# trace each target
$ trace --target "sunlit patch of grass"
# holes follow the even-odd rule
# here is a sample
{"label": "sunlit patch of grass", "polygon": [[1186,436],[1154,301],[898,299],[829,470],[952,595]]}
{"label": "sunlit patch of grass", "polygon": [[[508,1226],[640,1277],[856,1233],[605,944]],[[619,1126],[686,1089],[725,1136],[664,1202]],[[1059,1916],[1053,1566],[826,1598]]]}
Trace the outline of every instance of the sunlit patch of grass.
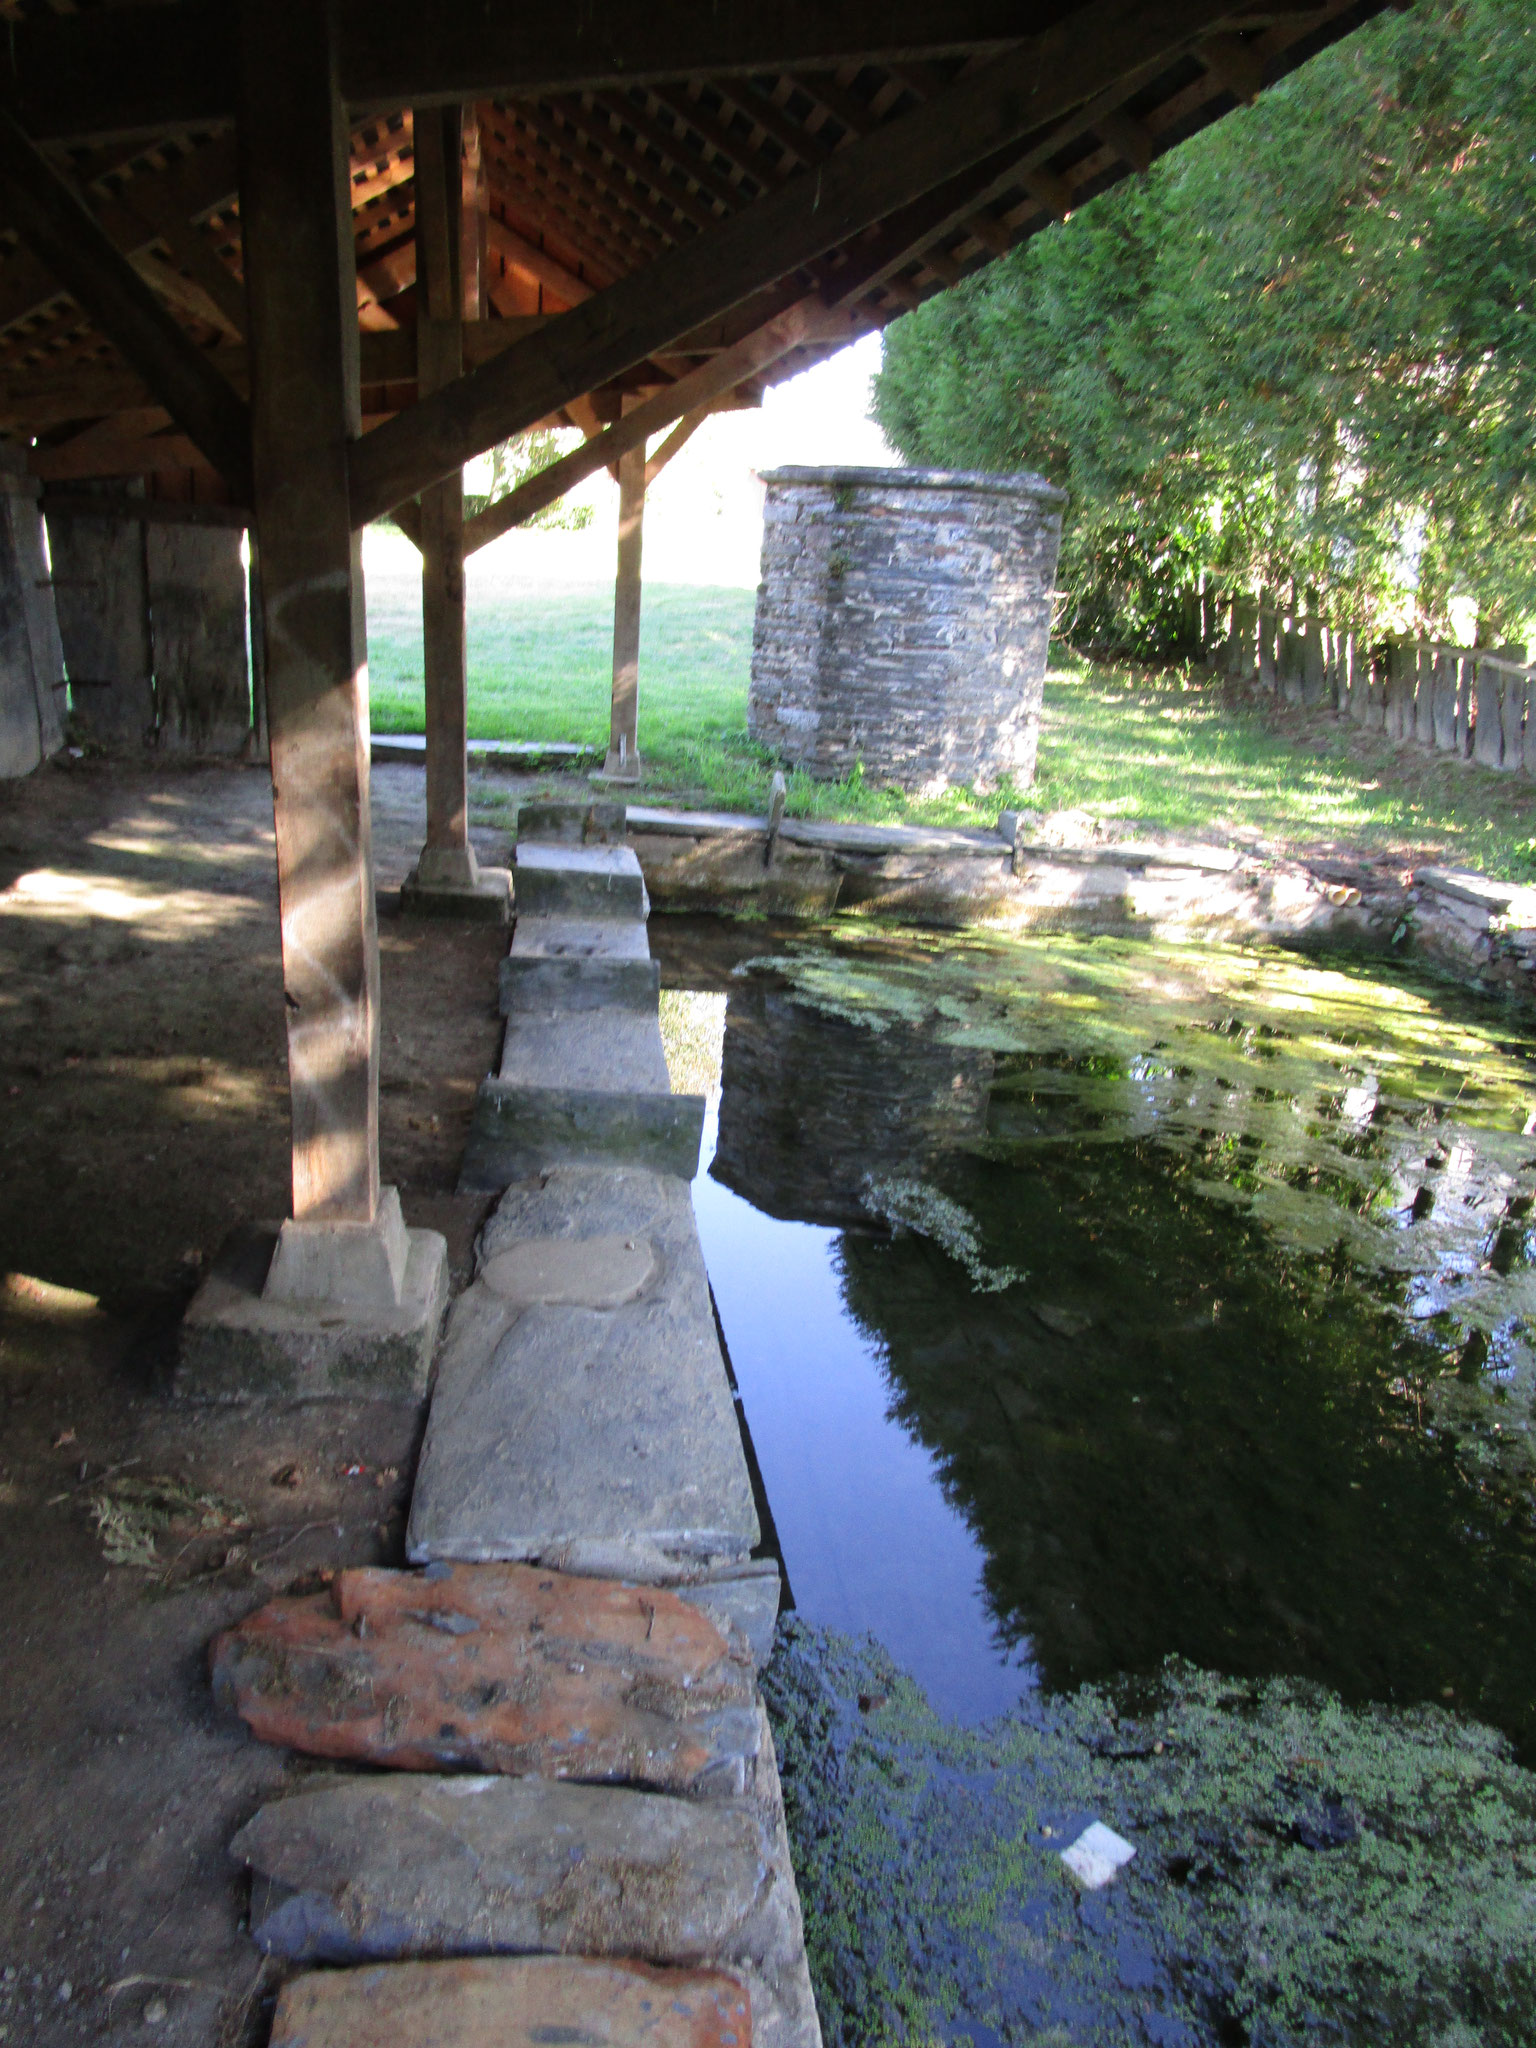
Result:
{"label": "sunlit patch of grass", "polygon": [[[1344,841],[1364,852],[1451,860],[1517,879],[1536,878],[1532,792],[1523,777],[1490,774],[1448,757],[1400,747],[1320,711],[1303,713],[1196,671],[1150,672],[1088,664],[1063,652],[1047,681],[1038,777],[1032,789],[958,790],[918,799],[859,771],[836,783],[815,782],[799,771],[788,776],[788,811],[798,817],[991,827],[1001,808],[1070,809],[1169,830],[1261,840],[1281,851]],[[746,718],[754,600],[751,590],[648,585],[642,627],[640,738],[648,801],[760,813],[767,808],[775,763],[748,735]],[[470,730],[473,737],[606,743],[611,670],[611,594],[603,587],[528,592],[470,620]],[[419,614],[405,604],[370,613],[372,724],[379,731],[421,731],[424,715]]]}

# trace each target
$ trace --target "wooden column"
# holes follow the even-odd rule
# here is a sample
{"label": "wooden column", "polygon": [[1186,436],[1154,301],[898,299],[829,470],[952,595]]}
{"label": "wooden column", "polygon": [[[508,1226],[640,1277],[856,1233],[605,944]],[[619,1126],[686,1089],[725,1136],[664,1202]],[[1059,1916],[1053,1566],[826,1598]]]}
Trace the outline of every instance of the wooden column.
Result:
{"label": "wooden column", "polygon": [[[467,653],[464,588],[464,516],[462,472],[456,472],[421,493],[421,525],[427,799],[426,852],[462,853],[467,847]],[[412,118],[415,159],[419,393],[424,398],[459,377],[463,367],[460,310],[465,278],[461,115],[458,107],[416,109]]]}
{"label": "wooden column", "polygon": [[338,90],[330,8],[305,0],[241,0],[241,210],[251,372],[255,530],[259,550],[292,1106],[294,1215],[299,1221],[373,1223],[378,1209],[378,954],[371,852],[366,644],[360,545],[351,528],[348,498],[349,440],[360,432],[357,320],[347,167],[348,127]]}
{"label": "wooden column", "polygon": [[604,774],[622,780],[638,780],[641,767],[637,739],[639,658],[642,596],[642,545],[646,471],[645,448],[643,442],[621,455],[618,466],[619,503],[610,736]]}

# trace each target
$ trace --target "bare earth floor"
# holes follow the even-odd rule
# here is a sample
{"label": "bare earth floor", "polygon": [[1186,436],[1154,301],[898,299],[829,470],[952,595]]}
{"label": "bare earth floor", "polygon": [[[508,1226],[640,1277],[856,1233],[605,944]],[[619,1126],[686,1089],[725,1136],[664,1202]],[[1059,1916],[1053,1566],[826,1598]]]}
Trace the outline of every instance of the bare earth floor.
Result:
{"label": "bare earth floor", "polygon": [[[0,790],[0,1643],[0,2041],[50,2044],[153,2040],[207,2048],[261,2037],[267,1984],[240,1925],[245,1903],[225,1845],[265,1796],[314,1768],[214,1716],[203,1665],[209,1636],[273,1593],[344,1563],[397,1561],[420,1419],[415,1407],[339,1403],[283,1410],[193,1409],[171,1397],[167,1370],[176,1318],[204,1264],[232,1223],[286,1210],[287,1098],[269,780],[254,767],[149,774],[82,762]],[[462,1277],[485,1203],[453,1194],[476,1084],[495,1061],[500,930],[381,918],[383,997],[382,1164],[412,1223],[443,1229]],[[419,770],[382,771],[374,789],[380,888],[399,884],[423,833]],[[476,834],[482,858],[505,857],[505,834]]]}

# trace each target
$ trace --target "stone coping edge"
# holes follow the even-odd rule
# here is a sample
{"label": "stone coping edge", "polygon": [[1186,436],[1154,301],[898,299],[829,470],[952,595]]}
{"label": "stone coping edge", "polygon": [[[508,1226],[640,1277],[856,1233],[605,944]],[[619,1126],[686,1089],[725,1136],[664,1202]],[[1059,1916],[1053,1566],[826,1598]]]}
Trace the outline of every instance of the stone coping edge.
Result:
{"label": "stone coping edge", "polygon": [[1066,505],[1068,493],[1037,473],[964,472],[921,468],[862,466],[807,466],[789,465],[758,473],[766,484],[865,487],[883,491],[894,489],[964,491],[997,496],[1026,497],[1052,505]]}

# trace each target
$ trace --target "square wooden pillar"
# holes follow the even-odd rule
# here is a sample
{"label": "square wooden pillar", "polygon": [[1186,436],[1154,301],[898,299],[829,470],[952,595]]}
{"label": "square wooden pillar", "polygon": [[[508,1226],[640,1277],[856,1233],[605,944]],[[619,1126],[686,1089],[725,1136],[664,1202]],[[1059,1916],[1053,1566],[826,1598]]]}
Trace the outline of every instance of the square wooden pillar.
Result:
{"label": "square wooden pillar", "polygon": [[182,1322],[177,1383],[185,1394],[220,1399],[356,1397],[361,1390],[420,1398],[447,1292],[446,1241],[435,1232],[406,1229],[397,1191],[380,1187],[378,1139],[379,971],[369,812],[369,724],[361,551],[350,516],[348,459],[360,426],[357,325],[346,120],[337,85],[332,8],[312,0],[241,0],[241,210],[251,375],[255,537],[259,558],[292,1110],[292,1213],[277,1236],[240,1232],[224,1248]]}
{"label": "square wooden pillar", "polygon": [[296,1219],[371,1224],[378,1209],[378,954],[371,852],[366,641],[360,538],[352,531],[348,487],[349,444],[361,431],[354,259],[348,186],[348,128],[338,89],[329,8],[303,0],[242,0],[240,182],[252,397],[255,537],[260,556],[266,691],[274,801],[293,1126],[293,1214]]}
{"label": "square wooden pillar", "polygon": [[[426,763],[426,839],[417,864],[402,890],[402,907],[412,911],[505,919],[510,909],[510,878],[506,870],[480,870],[468,836],[467,745],[467,639],[465,605],[463,488],[461,471],[429,487],[420,495]],[[424,398],[460,376],[463,367],[462,318],[479,317],[481,296],[478,127],[472,123],[469,137],[459,107],[416,108],[413,118],[416,205],[418,393]]]}
{"label": "square wooden pillar", "polygon": [[607,780],[638,782],[642,766],[638,748],[638,683],[642,598],[642,552],[644,504],[646,489],[646,450],[643,442],[621,455],[618,464],[619,500],[610,737],[603,773]]}

